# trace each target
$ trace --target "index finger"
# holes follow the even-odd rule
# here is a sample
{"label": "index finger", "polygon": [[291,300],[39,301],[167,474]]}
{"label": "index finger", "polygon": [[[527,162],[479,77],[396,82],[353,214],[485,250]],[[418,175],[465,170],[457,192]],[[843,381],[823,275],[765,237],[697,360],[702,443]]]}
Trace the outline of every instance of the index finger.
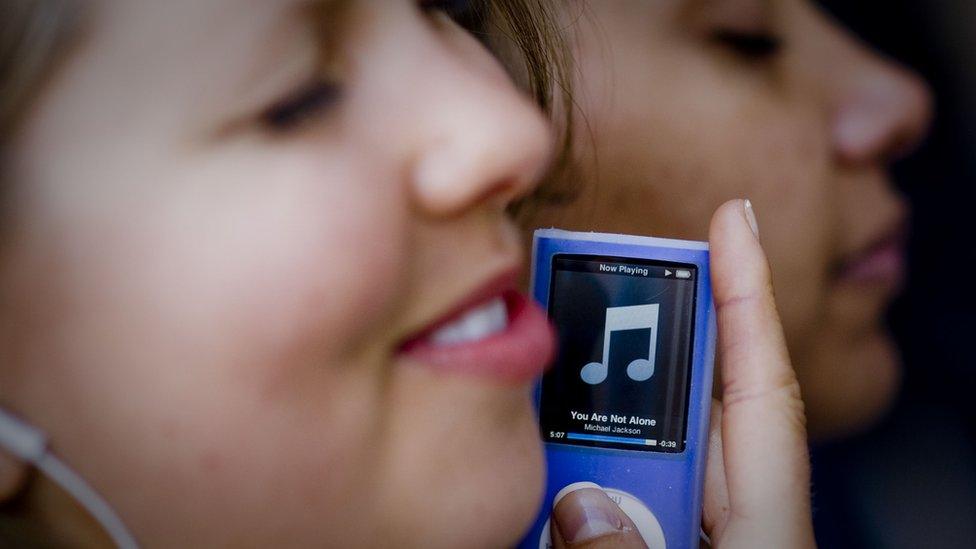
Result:
{"label": "index finger", "polygon": [[809,484],[809,463],[803,407],[798,384],[789,357],[772,290],[770,270],[757,234],[750,227],[751,206],[747,201],[737,200],[725,204],[715,213],[710,230],[712,278],[718,325],[723,407],[722,428],[725,470],[732,514],[762,522],[767,519],[785,525],[807,525],[810,521]]}

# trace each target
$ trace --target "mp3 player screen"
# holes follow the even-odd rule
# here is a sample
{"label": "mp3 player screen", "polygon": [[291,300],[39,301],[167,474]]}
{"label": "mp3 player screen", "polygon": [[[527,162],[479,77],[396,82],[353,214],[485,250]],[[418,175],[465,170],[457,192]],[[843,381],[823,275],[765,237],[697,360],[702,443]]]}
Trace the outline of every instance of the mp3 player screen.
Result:
{"label": "mp3 player screen", "polygon": [[679,453],[684,450],[692,351],[697,268],[693,265],[658,261],[582,255],[556,255],[553,260],[548,313],[558,332],[559,351],[555,364],[543,378],[540,401],[540,421],[543,440],[548,442],[617,449]]}

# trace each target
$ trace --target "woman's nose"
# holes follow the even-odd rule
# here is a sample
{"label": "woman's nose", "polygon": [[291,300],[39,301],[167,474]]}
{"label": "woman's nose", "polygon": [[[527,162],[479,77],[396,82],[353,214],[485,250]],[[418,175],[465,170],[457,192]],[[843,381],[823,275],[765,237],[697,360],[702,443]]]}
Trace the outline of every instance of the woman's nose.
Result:
{"label": "woman's nose", "polygon": [[435,102],[436,107],[427,111],[432,114],[420,121],[426,138],[416,155],[412,175],[412,184],[417,204],[428,215],[451,216],[483,204],[491,204],[500,208],[532,190],[548,165],[552,151],[553,141],[549,124],[538,107],[518,91],[499,66],[478,45],[479,51],[473,54],[477,59],[462,57],[438,61],[452,66],[443,71],[433,70],[436,81],[428,81],[428,100]]}
{"label": "woman's nose", "polygon": [[933,104],[932,94],[927,84],[917,74],[852,44],[858,51],[851,52],[852,61],[844,65],[843,73],[833,87],[835,97],[833,129],[835,151],[842,160],[849,163],[872,162],[888,162],[911,151],[924,138],[931,123]]}

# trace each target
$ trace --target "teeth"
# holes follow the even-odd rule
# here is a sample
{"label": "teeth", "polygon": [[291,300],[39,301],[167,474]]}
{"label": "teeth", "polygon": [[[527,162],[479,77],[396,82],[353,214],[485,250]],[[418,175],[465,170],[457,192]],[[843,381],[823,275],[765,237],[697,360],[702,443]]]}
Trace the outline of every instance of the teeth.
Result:
{"label": "teeth", "polygon": [[479,307],[478,307],[463,315],[455,321],[443,326],[432,334],[430,339],[435,344],[443,346],[460,344],[483,339],[505,330],[508,325],[508,315],[506,306],[502,298],[496,298]]}

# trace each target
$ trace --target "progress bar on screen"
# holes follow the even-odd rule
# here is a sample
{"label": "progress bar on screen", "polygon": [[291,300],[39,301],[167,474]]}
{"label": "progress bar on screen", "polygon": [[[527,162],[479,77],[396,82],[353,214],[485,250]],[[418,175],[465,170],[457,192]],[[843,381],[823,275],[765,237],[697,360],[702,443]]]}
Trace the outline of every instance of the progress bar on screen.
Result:
{"label": "progress bar on screen", "polygon": [[567,439],[609,443],[614,443],[635,445],[648,446],[657,446],[658,441],[655,439],[641,439],[600,435],[576,433],[567,433]]}

